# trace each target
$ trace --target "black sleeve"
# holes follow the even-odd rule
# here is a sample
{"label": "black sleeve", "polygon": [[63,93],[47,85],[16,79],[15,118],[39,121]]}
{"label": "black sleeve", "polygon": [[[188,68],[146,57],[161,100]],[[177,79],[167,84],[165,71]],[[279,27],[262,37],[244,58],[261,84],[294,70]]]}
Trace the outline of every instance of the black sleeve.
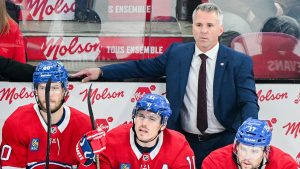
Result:
{"label": "black sleeve", "polygon": [[32,82],[32,77],[36,67],[29,64],[25,64],[0,56],[0,75],[9,81],[28,82]]}

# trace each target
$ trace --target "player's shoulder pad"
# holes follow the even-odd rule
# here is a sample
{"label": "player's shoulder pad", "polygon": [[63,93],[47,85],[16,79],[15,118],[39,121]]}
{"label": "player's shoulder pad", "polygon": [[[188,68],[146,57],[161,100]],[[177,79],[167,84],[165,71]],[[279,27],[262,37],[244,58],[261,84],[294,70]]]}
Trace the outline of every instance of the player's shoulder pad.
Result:
{"label": "player's shoulder pad", "polygon": [[35,104],[33,103],[29,103],[31,104],[25,104],[27,105],[20,106],[12,113],[10,117],[14,117],[12,116],[16,117],[18,116],[25,117],[22,115],[28,115],[28,112],[32,113],[36,111],[34,111],[34,106]]}
{"label": "player's shoulder pad", "polygon": [[[107,145],[111,145],[120,144],[120,141],[123,140],[130,140],[130,133],[132,126],[132,124],[122,124],[112,129],[106,133],[106,135]],[[115,139],[118,138],[120,139]],[[129,142],[128,143],[129,145]]]}
{"label": "player's shoulder pad", "polygon": [[169,141],[173,140],[186,141],[186,140],[185,136],[181,133],[177,131],[171,129],[167,129],[167,127],[164,131],[164,137],[172,140]]}

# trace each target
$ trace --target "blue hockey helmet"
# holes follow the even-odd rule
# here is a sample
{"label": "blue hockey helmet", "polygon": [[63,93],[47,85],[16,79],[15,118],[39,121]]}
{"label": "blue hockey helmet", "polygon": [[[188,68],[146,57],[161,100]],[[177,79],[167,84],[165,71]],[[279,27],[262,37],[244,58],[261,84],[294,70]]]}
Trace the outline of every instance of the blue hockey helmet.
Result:
{"label": "blue hockey helmet", "polygon": [[33,75],[33,83],[35,87],[39,84],[42,83],[47,83],[48,80],[51,76],[51,81],[54,82],[61,82],[64,89],[67,90],[68,86],[68,72],[60,61],[48,60],[47,61],[43,61],[38,64],[35,71]]}
{"label": "blue hockey helmet", "polygon": [[169,117],[171,116],[172,112],[170,107],[169,102],[166,98],[160,95],[154,94],[147,94],[142,97],[142,98],[138,100],[135,107],[133,111],[132,117],[134,118],[139,110],[144,110],[152,112],[158,114],[162,117],[162,121],[161,121],[163,125],[166,125]]}
{"label": "blue hockey helmet", "polygon": [[252,146],[256,146],[267,147],[269,146],[271,141],[272,133],[268,124],[266,121],[249,118],[239,127],[239,128],[236,135],[236,141],[245,145]]}

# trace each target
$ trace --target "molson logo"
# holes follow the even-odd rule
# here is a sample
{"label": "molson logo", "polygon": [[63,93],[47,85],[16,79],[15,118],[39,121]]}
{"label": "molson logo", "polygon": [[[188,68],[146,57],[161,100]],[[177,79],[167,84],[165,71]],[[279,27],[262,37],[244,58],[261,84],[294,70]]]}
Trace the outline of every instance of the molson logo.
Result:
{"label": "molson logo", "polygon": [[34,92],[33,94],[31,87],[29,90],[25,87],[24,86],[21,90],[17,90],[17,88],[15,87],[13,88],[2,88],[0,91],[0,101],[6,100],[7,101],[11,104],[15,101],[23,99],[32,98],[34,97]]}
{"label": "molson logo", "polygon": [[291,134],[289,135],[294,135],[295,140],[300,132],[300,122],[287,122],[289,123],[282,127],[285,128],[286,128],[286,132],[285,135]]}
{"label": "molson logo", "polygon": [[[103,100],[110,99],[123,98],[124,96],[124,92],[123,90],[119,91],[109,91],[109,88],[106,88],[103,90],[102,91],[97,88],[91,90],[91,103],[94,104],[96,100],[101,100],[101,99]],[[82,103],[83,101],[84,103],[87,98],[88,93],[88,89],[86,89],[81,92],[78,94],[83,95]]]}
{"label": "molson logo", "polygon": [[[31,14],[24,14],[29,16],[26,18],[29,20],[57,20],[70,20],[74,18],[75,6],[75,1],[73,0],[54,0],[56,1],[48,0],[24,0],[20,2],[19,0],[14,0],[18,3],[21,3],[23,7],[24,5],[25,7],[25,11],[29,12]],[[54,17],[54,15],[59,15],[59,17]]]}
{"label": "molson logo", "polygon": [[[28,89],[25,87],[24,87],[20,90],[16,87],[12,88],[4,88],[0,89],[0,101],[6,100],[7,101],[11,104],[15,101],[24,99],[33,98],[34,98],[34,94],[32,90],[32,88]],[[73,90],[74,87],[71,83],[68,87],[69,91]],[[65,99],[65,101],[67,101],[69,97],[69,95],[67,95]]]}
{"label": "molson logo", "polygon": [[100,39],[96,37],[48,37],[46,42],[42,43],[41,49],[43,53],[47,60],[58,60],[56,59],[63,60],[94,60],[100,55],[101,47],[100,43]]}
{"label": "molson logo", "polygon": [[[162,53],[172,42],[179,42],[183,41],[179,38],[157,38],[151,39],[151,45],[148,44],[149,38],[147,37],[143,38],[137,37],[98,37],[94,36],[86,37],[88,36],[80,37],[72,37],[68,36],[64,37],[42,36],[37,37],[31,36],[26,38],[26,47],[29,60],[70,60],[74,61],[76,60],[81,61],[110,60],[135,60],[145,58],[154,58],[158,55]],[[139,43],[142,41],[148,42],[144,44]]]}
{"label": "molson logo", "polygon": [[266,101],[266,102],[270,101],[279,100],[283,100],[288,98],[288,92],[276,93],[274,93],[272,89],[270,89],[265,93],[264,94],[263,90],[259,90],[257,93],[258,99],[260,102]]}

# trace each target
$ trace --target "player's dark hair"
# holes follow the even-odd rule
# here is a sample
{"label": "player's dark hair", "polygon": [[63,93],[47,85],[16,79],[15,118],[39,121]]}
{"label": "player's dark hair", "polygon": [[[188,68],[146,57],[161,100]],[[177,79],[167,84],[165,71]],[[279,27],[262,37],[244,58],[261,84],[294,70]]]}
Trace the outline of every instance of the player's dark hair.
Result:
{"label": "player's dark hair", "polygon": [[299,38],[300,34],[300,29],[299,24],[296,19],[293,18],[289,16],[283,15],[281,16],[273,17],[268,20],[267,21],[264,25],[261,31],[262,32],[279,32],[291,35],[297,38]]}

